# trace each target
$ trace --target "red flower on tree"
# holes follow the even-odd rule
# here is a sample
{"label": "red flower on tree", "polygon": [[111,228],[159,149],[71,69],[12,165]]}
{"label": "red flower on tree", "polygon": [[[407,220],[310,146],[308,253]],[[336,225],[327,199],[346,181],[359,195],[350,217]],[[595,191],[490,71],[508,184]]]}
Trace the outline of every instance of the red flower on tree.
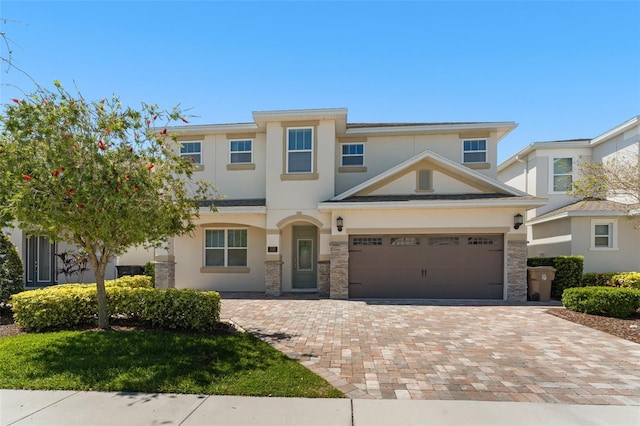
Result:
{"label": "red flower on tree", "polygon": [[75,190],[71,188],[67,190],[66,193],[67,196],[72,196],[74,194]]}
{"label": "red flower on tree", "polygon": [[189,122],[186,118],[182,117],[181,116],[181,120],[185,123],[189,123]]}
{"label": "red flower on tree", "polygon": [[32,177],[30,175],[24,174],[22,175],[23,179],[24,179],[28,181],[32,180]]}
{"label": "red flower on tree", "polygon": [[59,172],[56,168],[53,172],[53,176],[56,177],[59,175]]}
{"label": "red flower on tree", "polygon": [[99,149],[103,151],[106,149],[105,145],[102,139],[101,139],[98,141],[99,145]]}
{"label": "red flower on tree", "polygon": [[155,164],[151,163],[147,166],[147,170],[151,170],[154,166],[154,165]]}
{"label": "red flower on tree", "polygon": [[13,98],[12,101],[16,103],[20,103],[20,100],[16,98]]}

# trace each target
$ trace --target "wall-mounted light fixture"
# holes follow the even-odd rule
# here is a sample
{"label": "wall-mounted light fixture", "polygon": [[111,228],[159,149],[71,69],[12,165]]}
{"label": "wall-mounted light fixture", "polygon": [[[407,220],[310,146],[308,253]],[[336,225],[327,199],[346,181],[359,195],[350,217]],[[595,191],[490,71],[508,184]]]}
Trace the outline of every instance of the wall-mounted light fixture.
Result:
{"label": "wall-mounted light fixture", "polygon": [[343,218],[339,216],[336,220],[337,229],[340,233],[342,231],[343,227]]}
{"label": "wall-mounted light fixture", "polygon": [[519,213],[514,216],[514,229],[519,229],[519,228],[523,223],[523,216]]}

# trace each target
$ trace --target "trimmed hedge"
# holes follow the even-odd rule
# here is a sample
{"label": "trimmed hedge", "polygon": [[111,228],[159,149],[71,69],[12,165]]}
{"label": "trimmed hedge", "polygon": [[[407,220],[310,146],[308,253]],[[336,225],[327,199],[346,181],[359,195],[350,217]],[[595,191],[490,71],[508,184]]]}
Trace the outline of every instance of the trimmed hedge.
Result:
{"label": "trimmed hedge", "polygon": [[603,287],[591,286],[593,287],[571,288],[564,291],[562,298],[562,303],[564,307],[583,313],[609,316],[619,318],[626,318],[637,312],[640,307],[640,290],[628,288],[608,287]]}
{"label": "trimmed hedge", "polygon": [[6,303],[10,299],[12,295],[23,291],[24,287],[22,262],[15,246],[10,240],[8,236],[0,231],[0,304]]}
{"label": "trimmed hedge", "polygon": [[640,289],[640,272],[629,272],[625,273],[620,273],[613,276],[611,280],[612,285],[631,288]]}
{"label": "trimmed hedge", "polygon": [[611,278],[618,273],[614,272],[608,272],[604,273],[596,272],[591,273],[585,273],[582,275],[581,284],[583,286],[605,286],[610,285]]}
{"label": "trimmed hedge", "polygon": [[584,273],[581,281],[583,286],[601,286],[624,287],[640,289],[640,272],[608,272],[604,273]]}
{"label": "trimmed hedge", "polygon": [[551,292],[551,296],[555,298],[560,298],[566,288],[580,287],[583,274],[584,256],[558,256],[556,257],[535,257],[527,259],[527,266],[535,267],[538,266],[553,266],[556,270],[555,277],[552,283]]}
{"label": "trimmed hedge", "polygon": [[[182,290],[174,289],[161,290],[148,287],[150,281],[149,277],[138,276],[136,277],[123,277],[105,284],[107,293],[108,311],[110,317],[128,318],[140,321],[153,327],[202,331],[214,329],[218,325],[220,314],[220,295],[216,292],[203,292],[186,289]],[[95,285],[69,284],[18,293],[13,298],[13,309],[15,322],[28,331],[40,331],[52,328],[71,328],[81,324],[95,323],[97,316],[97,298]]]}

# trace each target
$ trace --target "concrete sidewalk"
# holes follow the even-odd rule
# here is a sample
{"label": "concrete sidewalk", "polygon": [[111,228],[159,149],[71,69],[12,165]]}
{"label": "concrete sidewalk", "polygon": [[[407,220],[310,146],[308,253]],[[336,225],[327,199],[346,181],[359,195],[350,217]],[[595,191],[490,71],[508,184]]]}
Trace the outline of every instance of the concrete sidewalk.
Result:
{"label": "concrete sidewalk", "polygon": [[373,425],[550,425],[577,425],[640,426],[640,406],[577,405],[538,403],[421,400],[371,400],[279,398],[162,394],[119,393],[52,391],[0,390],[0,425],[66,425],[186,425],[293,425],[297,426],[314,425],[366,426]]}

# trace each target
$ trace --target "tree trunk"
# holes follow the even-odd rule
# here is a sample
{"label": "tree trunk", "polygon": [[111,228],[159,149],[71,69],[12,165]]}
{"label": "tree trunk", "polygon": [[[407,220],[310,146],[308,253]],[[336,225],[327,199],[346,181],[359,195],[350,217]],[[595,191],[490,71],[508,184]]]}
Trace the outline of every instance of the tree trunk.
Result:
{"label": "tree trunk", "polygon": [[102,329],[106,330],[110,329],[109,322],[109,318],[107,308],[107,301],[105,283],[104,285],[105,277],[105,269],[104,265],[99,264],[97,269],[95,273],[96,279],[97,292],[98,310],[98,327]]}
{"label": "tree trunk", "polygon": [[109,259],[102,256],[99,260],[94,252],[89,252],[89,258],[95,273],[97,293],[98,311],[98,327],[105,330],[110,329],[108,312],[107,307],[106,289],[104,284],[105,278],[106,263],[107,263]]}

